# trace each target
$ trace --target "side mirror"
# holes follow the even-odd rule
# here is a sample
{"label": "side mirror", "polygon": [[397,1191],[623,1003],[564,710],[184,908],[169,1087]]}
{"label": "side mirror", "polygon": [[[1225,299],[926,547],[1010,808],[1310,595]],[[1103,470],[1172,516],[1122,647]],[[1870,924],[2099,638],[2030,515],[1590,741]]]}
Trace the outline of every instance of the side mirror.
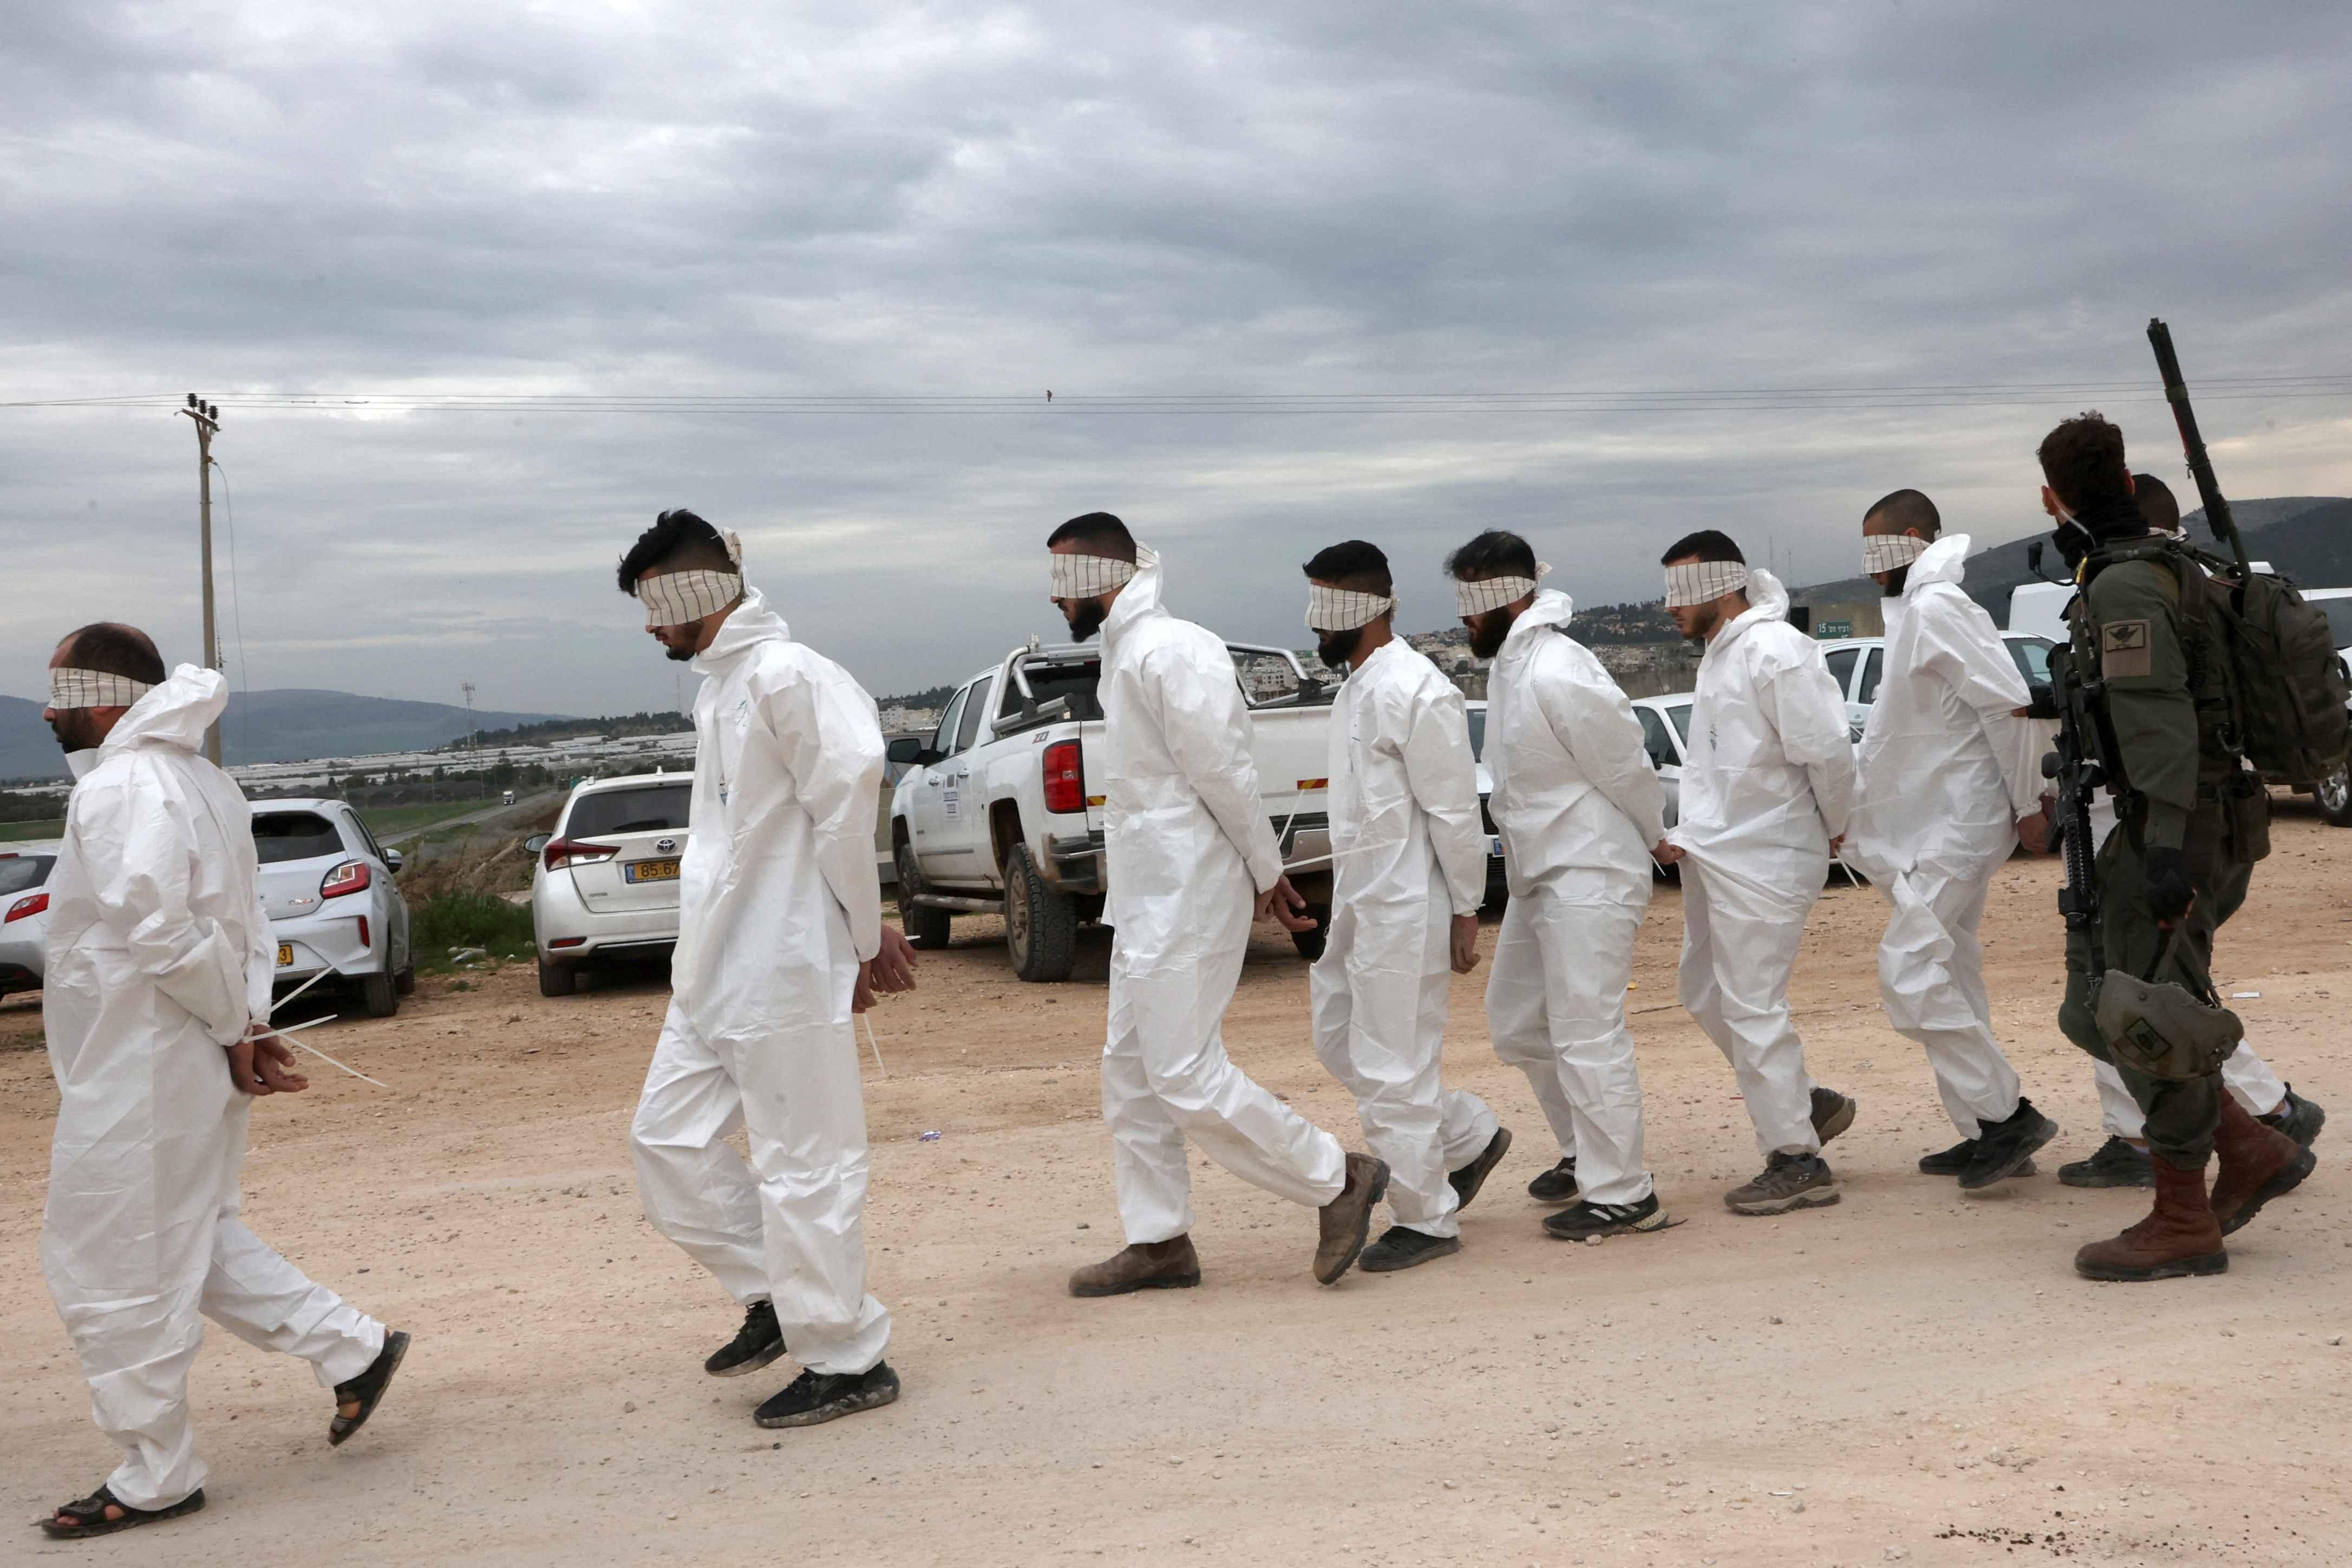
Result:
{"label": "side mirror", "polygon": [[404,866],[404,858],[401,852],[395,849],[383,850],[384,860],[388,870],[396,876]]}
{"label": "side mirror", "polygon": [[920,766],[937,758],[937,753],[931,752],[921,737],[904,737],[889,742],[885,754],[890,763],[904,767]]}
{"label": "side mirror", "polygon": [[530,835],[522,841],[522,847],[526,853],[535,858],[539,857],[552,837],[551,834],[542,832]]}

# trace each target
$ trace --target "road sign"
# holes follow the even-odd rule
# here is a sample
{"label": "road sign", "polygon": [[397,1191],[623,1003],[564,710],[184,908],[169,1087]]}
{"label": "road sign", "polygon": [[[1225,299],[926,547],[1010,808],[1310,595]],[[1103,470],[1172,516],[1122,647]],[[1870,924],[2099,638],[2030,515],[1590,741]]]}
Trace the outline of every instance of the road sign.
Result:
{"label": "road sign", "polygon": [[1852,636],[1852,623],[1850,619],[1825,620],[1817,624],[1815,630],[1815,638],[1823,640],[1846,638]]}

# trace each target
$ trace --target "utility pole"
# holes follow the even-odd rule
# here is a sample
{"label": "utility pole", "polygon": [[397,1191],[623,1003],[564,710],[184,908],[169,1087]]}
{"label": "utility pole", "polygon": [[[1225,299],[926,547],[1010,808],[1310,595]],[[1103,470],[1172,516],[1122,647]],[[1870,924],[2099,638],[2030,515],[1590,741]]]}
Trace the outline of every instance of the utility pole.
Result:
{"label": "utility pole", "polygon": [[469,749],[478,756],[478,731],[474,716],[474,700],[477,689],[475,682],[466,681],[461,684],[468,716]]}
{"label": "utility pole", "polygon": [[[203,634],[203,661],[205,668],[217,670],[223,668],[216,631],[213,567],[210,477],[210,442],[218,429],[218,408],[188,393],[184,408],[175,411],[192,419],[199,446],[200,526]],[[205,732],[205,755],[217,767],[222,760],[220,724],[217,719]]]}

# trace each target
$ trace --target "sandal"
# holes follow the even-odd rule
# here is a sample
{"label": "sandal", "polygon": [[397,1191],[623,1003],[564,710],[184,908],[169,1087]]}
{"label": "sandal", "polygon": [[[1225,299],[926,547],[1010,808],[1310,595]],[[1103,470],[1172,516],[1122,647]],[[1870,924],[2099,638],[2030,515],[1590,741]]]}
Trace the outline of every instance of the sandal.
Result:
{"label": "sandal", "polygon": [[[383,1397],[410,1343],[410,1335],[404,1331],[388,1331],[382,1352],[373,1363],[360,1374],[335,1386],[333,1391],[338,1411],[330,1424],[330,1446],[340,1446],[365,1424]],[[344,1416],[339,1406],[353,1401],[360,1406],[353,1415]]]}
{"label": "sandal", "polygon": [[[37,1523],[51,1539],[68,1540],[90,1538],[163,1521],[201,1510],[205,1505],[205,1494],[200,1488],[178,1502],[159,1510],[140,1510],[119,1500],[104,1484],[89,1496],[62,1506]],[[106,1516],[110,1508],[120,1510],[122,1517],[110,1519]],[[59,1518],[73,1520],[72,1524],[59,1524]]]}

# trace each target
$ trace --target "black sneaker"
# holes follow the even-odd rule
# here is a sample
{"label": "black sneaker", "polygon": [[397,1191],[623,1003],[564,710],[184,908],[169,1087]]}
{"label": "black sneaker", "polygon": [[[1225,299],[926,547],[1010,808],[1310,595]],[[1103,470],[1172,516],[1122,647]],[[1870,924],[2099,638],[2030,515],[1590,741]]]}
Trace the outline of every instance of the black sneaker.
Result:
{"label": "black sneaker", "polygon": [[1579,1193],[1574,1156],[1562,1157],[1552,1168],[1540,1173],[1528,1183],[1527,1190],[1530,1197],[1543,1203],[1563,1203],[1574,1200]]}
{"label": "black sneaker", "polygon": [[2284,1100],[2276,1110],[2259,1120],[2293,1139],[2301,1146],[2308,1150],[2313,1144],[2326,1122],[2326,1112],[2319,1105],[2295,1094],[2288,1084]]}
{"label": "black sneaker", "polygon": [[1979,1140],[1969,1139],[1943,1151],[1922,1156],[1917,1163],[1917,1170],[1924,1174],[1958,1177],[1975,1158],[1979,1148]]}
{"label": "black sneaker", "polygon": [[1480,1154],[1462,1169],[1449,1173],[1447,1180],[1457,1194],[1457,1211],[1466,1208],[1478,1194],[1487,1177],[1511,1146],[1512,1135],[1507,1128],[1499,1128]]}
{"label": "black sneaker", "polygon": [[900,1391],[898,1378],[886,1363],[879,1363],[861,1374],[822,1374],[806,1370],[792,1384],[758,1407],[754,1416],[758,1426],[770,1429],[814,1426],[896,1402]]}
{"label": "black sneaker", "polygon": [[1401,1226],[1392,1226],[1360,1253],[1356,1267],[1366,1272],[1397,1271],[1461,1251],[1459,1237],[1438,1237]]}
{"label": "black sneaker", "polygon": [[2063,1165],[2057,1175],[2062,1184],[2080,1188],[2154,1187],[2155,1176],[2150,1154],[2119,1137],[2110,1136],[2090,1158]]}
{"label": "black sneaker", "polygon": [[764,1299],[752,1303],[746,1310],[743,1325],[730,1342],[710,1355],[704,1363],[707,1374],[722,1377],[740,1376],[769,1365],[784,1353],[785,1348],[772,1301]]}
{"label": "black sneaker", "polygon": [[1818,1139],[1824,1145],[1849,1129],[1853,1124],[1857,1108],[1854,1100],[1833,1090],[1817,1086],[1811,1090],[1810,1117]]}
{"label": "black sneaker", "polygon": [[1958,1184],[1963,1191],[1975,1191],[1989,1187],[2016,1173],[2030,1162],[2033,1152],[2059,1135],[2059,1125],[2037,1110],[2029,1100],[2021,1099],[2015,1111],[2005,1121],[1987,1126],[1981,1124],[1975,1157],[1959,1175]]}
{"label": "black sneaker", "polygon": [[1631,1205],[1598,1204],[1586,1199],[1546,1217],[1542,1226],[1548,1234],[1558,1238],[1579,1241],[1595,1237],[1656,1231],[1668,1227],[1669,1223],[1654,1191]]}
{"label": "black sneaker", "polygon": [[1838,1203],[1841,1195],[1832,1169],[1818,1154],[1777,1151],[1769,1155],[1766,1168],[1758,1177],[1725,1195],[1726,1205],[1737,1213],[1748,1215],[1771,1215],[1806,1207],[1825,1206]]}

